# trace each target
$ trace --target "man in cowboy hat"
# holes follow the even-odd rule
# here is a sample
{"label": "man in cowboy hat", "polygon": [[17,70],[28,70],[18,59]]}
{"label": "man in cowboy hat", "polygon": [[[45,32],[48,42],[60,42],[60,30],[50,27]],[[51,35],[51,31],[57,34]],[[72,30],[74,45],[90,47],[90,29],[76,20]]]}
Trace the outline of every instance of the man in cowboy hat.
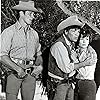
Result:
{"label": "man in cowboy hat", "polygon": [[40,10],[36,9],[34,5],[34,1],[26,0],[20,0],[18,5],[17,5],[11,8],[19,11],[19,20],[14,24],[3,31],[1,35],[1,48],[0,52],[1,62],[5,64],[6,66],[7,67],[15,71],[18,74],[12,74],[7,77],[6,94],[6,99],[9,100],[17,100],[17,97],[19,89],[21,90],[22,100],[33,100],[34,96],[36,82],[36,78],[41,72],[43,68],[42,67],[41,47],[39,40],[38,33],[33,29],[30,26],[32,22],[32,21],[35,17],[35,13],[41,13]]}
{"label": "man in cowboy hat", "polygon": [[[55,94],[53,100],[73,100],[74,98],[74,92],[73,85],[70,81],[66,82],[60,82],[65,79],[66,76],[74,70],[74,65],[71,59],[70,54],[75,42],[77,41],[79,36],[81,27],[84,24],[82,23],[78,20],[77,16],[72,16],[70,17],[69,17],[65,20],[60,23],[57,28],[58,33],[59,32],[62,32],[62,36],[51,46],[50,50],[49,61],[48,70],[49,80],[57,84],[55,90]],[[51,100],[50,95],[52,94],[49,94],[49,100]]]}

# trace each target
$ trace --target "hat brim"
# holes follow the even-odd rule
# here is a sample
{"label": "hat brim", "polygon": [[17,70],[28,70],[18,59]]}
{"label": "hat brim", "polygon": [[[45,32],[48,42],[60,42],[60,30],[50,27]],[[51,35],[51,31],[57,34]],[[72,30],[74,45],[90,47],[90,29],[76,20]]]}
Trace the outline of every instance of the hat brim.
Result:
{"label": "hat brim", "polygon": [[82,27],[83,23],[80,22],[76,17],[77,16],[72,16],[63,21],[58,25],[57,29],[58,33],[59,31],[71,26],[78,26]]}
{"label": "hat brim", "polygon": [[32,6],[23,6],[17,5],[13,7],[12,8],[12,9],[22,11],[20,10],[25,11],[30,11],[39,12],[41,12],[34,7]]}

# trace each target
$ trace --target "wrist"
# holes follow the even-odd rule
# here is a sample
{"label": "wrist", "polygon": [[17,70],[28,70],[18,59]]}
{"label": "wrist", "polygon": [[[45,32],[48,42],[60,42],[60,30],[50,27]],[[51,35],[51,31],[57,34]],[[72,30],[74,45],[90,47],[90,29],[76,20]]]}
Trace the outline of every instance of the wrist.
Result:
{"label": "wrist", "polygon": [[77,70],[78,68],[78,63],[74,63],[74,70]]}
{"label": "wrist", "polygon": [[18,68],[17,69],[16,71],[18,72],[18,73],[22,71],[22,68],[20,67]]}
{"label": "wrist", "polygon": [[43,70],[43,66],[41,65],[38,66],[41,71]]}

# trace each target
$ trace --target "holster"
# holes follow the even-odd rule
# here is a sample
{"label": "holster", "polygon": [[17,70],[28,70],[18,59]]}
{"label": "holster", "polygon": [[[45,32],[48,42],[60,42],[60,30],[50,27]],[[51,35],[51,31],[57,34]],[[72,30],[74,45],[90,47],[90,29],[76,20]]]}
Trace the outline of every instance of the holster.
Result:
{"label": "holster", "polygon": [[67,83],[71,84],[73,84],[71,83],[76,84],[75,79],[75,77],[74,76],[69,78],[66,78],[63,80],[56,79],[49,76],[48,75],[47,84],[48,96],[49,100],[53,100],[56,90],[56,89],[58,85]]}
{"label": "holster", "polygon": [[1,88],[2,86],[1,91],[2,92],[6,92],[6,87],[7,81],[7,77],[6,76],[2,78],[1,79]]}
{"label": "holster", "polygon": [[51,77],[48,76],[47,83],[47,91],[48,95],[47,93],[48,97],[48,100],[53,100],[56,90],[57,87],[57,83],[55,81],[51,81]]}

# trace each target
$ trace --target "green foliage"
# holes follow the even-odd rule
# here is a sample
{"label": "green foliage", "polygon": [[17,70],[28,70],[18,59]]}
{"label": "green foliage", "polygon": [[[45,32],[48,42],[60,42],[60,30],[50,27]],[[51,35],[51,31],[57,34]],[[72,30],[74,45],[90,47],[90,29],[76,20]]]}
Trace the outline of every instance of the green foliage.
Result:
{"label": "green foliage", "polygon": [[[47,47],[47,45],[51,43],[52,41],[52,37],[57,38],[56,36],[54,37],[54,36],[57,32],[57,26],[60,22],[68,17],[68,15],[65,15],[63,11],[59,8],[55,0],[35,0],[36,6],[42,9],[44,13],[42,14],[37,14],[37,16],[34,22],[33,21],[32,27],[39,33],[40,41],[42,45],[43,49]],[[73,12],[78,14],[84,17],[88,20],[94,24],[99,28],[100,28],[100,2],[98,1],[83,1],[85,2],[81,1],[80,2],[78,1],[64,1],[65,4],[68,8],[70,10]],[[16,11],[12,10],[11,7],[17,4],[18,4],[18,0],[14,1],[16,0],[2,0],[1,3],[1,27],[2,31],[6,28],[10,26],[11,25],[16,22],[17,18],[16,13]]]}

